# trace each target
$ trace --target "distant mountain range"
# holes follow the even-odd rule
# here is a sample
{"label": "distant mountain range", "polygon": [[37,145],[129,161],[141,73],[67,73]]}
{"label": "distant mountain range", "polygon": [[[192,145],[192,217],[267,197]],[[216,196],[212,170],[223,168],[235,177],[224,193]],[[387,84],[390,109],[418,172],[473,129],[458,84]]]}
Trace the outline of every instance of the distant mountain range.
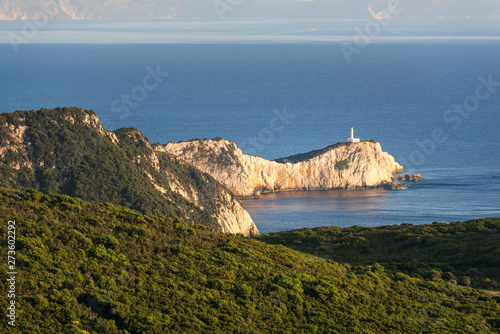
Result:
{"label": "distant mountain range", "polygon": [[[106,1],[92,0],[0,0],[0,20],[30,19],[40,17],[45,13],[49,14],[51,18],[62,19],[151,19],[172,18],[183,13],[183,8],[189,9],[189,6],[179,6],[177,0],[146,0],[142,1],[132,0],[110,0]],[[211,4],[207,1],[196,1],[192,4],[206,3]]]}
{"label": "distant mountain range", "polygon": [[[41,17],[48,7],[53,13],[50,18],[59,19],[155,19],[190,18],[218,19],[223,17],[286,17],[292,15],[291,12],[297,12],[299,17],[314,15],[311,11],[318,12],[316,6],[311,6],[312,1],[290,0],[275,0],[271,1],[261,0],[159,0],[109,0],[105,1],[99,0],[0,0],[0,20],[32,19]],[[328,14],[336,14],[334,11]]]}
{"label": "distant mountain range", "polygon": [[[372,0],[368,2],[361,0],[342,1],[337,0],[182,0],[53,0],[0,0],[0,20],[33,19],[42,17],[47,11],[47,7],[52,8],[50,18],[59,19],[139,19],[198,18],[208,19],[275,18],[283,19],[290,18],[371,18],[368,6],[376,13],[391,5],[385,0]],[[500,18],[500,6],[497,0],[485,0],[481,5],[465,0],[444,1],[426,0],[417,1],[405,0],[393,3],[398,17],[415,18],[477,18],[481,17]]]}

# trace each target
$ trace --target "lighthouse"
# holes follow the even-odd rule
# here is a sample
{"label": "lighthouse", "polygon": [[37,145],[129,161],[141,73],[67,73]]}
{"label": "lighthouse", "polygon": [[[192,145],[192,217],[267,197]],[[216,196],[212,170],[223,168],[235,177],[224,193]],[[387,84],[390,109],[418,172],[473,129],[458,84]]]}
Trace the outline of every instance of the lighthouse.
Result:
{"label": "lighthouse", "polygon": [[359,138],[354,138],[354,130],[352,126],[351,127],[351,135],[349,139],[348,137],[348,142],[352,143],[356,143],[361,141],[360,140]]}

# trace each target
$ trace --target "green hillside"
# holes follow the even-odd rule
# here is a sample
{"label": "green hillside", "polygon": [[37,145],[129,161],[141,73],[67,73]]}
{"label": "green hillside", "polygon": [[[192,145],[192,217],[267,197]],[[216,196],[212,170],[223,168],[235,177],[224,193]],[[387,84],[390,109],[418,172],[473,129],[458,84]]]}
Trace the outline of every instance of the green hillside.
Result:
{"label": "green hillside", "polygon": [[336,261],[358,266],[368,266],[377,263],[382,264],[387,271],[394,273],[399,272],[425,278],[442,278],[455,281],[463,285],[472,285],[479,288],[495,289],[500,281],[500,218],[486,218],[463,222],[426,224],[420,225],[406,224],[368,228],[359,226],[344,228],[330,226],[311,229],[308,228],[264,235],[258,239],[268,243],[284,245],[293,249]]}
{"label": "green hillside", "polygon": [[[227,204],[224,194],[233,195],[210,176],[189,165],[177,163],[174,158],[163,152],[154,152],[147,138],[134,128],[123,128],[113,132],[104,129],[93,111],[76,108],[56,108],[0,114],[0,182],[0,186],[23,190],[31,188],[47,193],[60,193],[92,201],[107,202],[135,209],[143,213],[181,217],[188,222],[193,224],[201,222],[216,229],[220,228],[215,217],[221,205]],[[171,189],[171,183],[176,188],[184,188],[186,194],[194,198],[188,199]]]}
{"label": "green hillside", "polygon": [[[200,225],[188,228],[180,219],[145,215],[129,209],[108,204],[89,202],[63,195],[47,195],[32,190],[21,192],[0,188],[0,219],[6,232],[8,220],[16,220],[16,328],[9,327],[5,318],[0,323],[0,333],[320,333],[496,333],[500,328],[500,308],[498,298],[467,287],[453,285],[441,279],[424,280],[400,273],[388,275],[379,264],[363,270],[289,249],[280,245],[270,245],[257,240],[212,231]],[[1,233],[1,254],[7,254],[7,235]],[[0,293],[6,297],[8,284],[4,278],[0,284]],[[5,313],[7,298],[0,298],[0,304]]]}

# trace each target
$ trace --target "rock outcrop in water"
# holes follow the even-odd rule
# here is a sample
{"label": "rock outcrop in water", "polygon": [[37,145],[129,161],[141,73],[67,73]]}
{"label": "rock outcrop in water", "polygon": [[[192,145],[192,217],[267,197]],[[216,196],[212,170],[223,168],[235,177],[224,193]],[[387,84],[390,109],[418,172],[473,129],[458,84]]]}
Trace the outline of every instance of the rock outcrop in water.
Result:
{"label": "rock outcrop in water", "polygon": [[417,182],[422,180],[422,178],[421,174],[414,174],[412,175],[406,174],[398,177],[398,180],[402,181],[406,181]]}
{"label": "rock outcrop in water", "polygon": [[246,198],[258,197],[261,193],[268,193],[284,191],[320,190],[339,189],[362,189],[383,187],[395,189],[391,185],[396,183],[394,175],[404,170],[391,155],[382,151],[380,144],[374,141],[366,141],[358,143],[340,143],[321,150],[310,152],[306,154],[271,161],[255,156],[246,155],[232,142],[219,138],[207,140],[193,140],[188,142],[172,143],[154,146],[154,150],[168,153],[188,163],[209,174],[232,191],[239,197]]}

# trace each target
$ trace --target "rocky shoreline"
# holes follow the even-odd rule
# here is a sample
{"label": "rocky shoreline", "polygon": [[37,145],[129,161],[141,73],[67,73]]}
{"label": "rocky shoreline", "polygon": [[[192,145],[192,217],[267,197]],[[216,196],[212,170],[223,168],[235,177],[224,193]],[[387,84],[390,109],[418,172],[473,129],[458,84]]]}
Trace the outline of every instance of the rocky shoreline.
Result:
{"label": "rocky shoreline", "polygon": [[[340,189],[349,190],[378,188],[393,189],[401,189],[394,177],[405,170],[390,154],[383,152],[379,143],[374,141],[367,141],[356,143],[340,143],[321,150],[321,154],[315,155],[302,161],[288,162],[278,162],[244,154],[234,143],[220,138],[215,139],[193,140],[187,142],[160,144],[154,145],[154,150],[169,153],[176,158],[194,166],[210,175],[233,192],[240,199],[257,198],[262,194],[278,192],[324,190],[333,190]],[[284,158],[280,161],[288,161],[291,159]]]}
{"label": "rocky shoreline", "polygon": [[421,174],[414,174],[412,175],[406,174],[404,175],[400,175],[398,178],[399,181],[405,181],[418,182],[422,180],[422,178]]}

